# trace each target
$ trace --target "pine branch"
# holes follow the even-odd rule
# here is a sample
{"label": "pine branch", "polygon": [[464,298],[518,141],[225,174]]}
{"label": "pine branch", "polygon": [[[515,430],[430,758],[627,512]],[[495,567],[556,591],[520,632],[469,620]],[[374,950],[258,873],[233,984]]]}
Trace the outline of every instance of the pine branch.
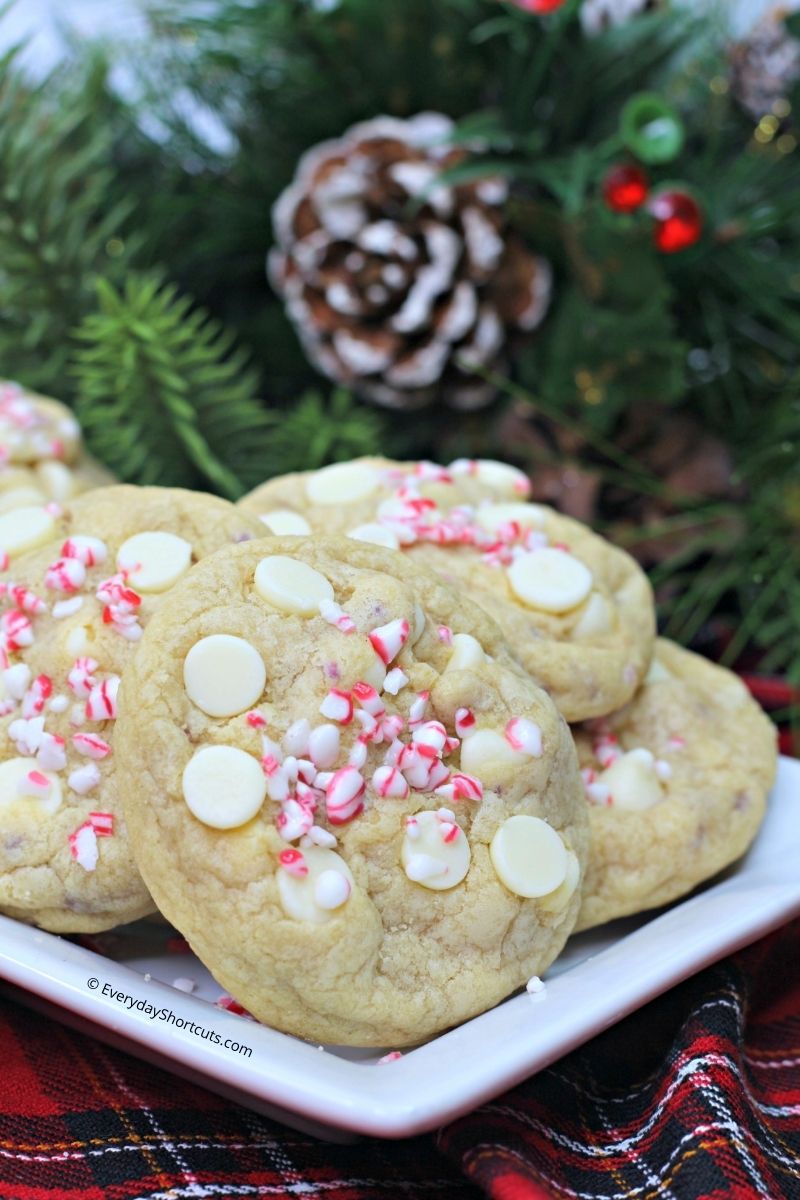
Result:
{"label": "pine branch", "polygon": [[73,373],[77,384],[76,410],[90,448],[124,479],[144,484],[210,487],[234,499],[261,476],[260,459],[269,452],[273,424],[255,396],[255,374],[247,369],[245,353],[233,347],[233,336],[171,285],[164,285],[158,275],[130,274],[121,291],[103,279],[97,285],[99,310],[85,319],[75,333],[81,345],[74,353]]}

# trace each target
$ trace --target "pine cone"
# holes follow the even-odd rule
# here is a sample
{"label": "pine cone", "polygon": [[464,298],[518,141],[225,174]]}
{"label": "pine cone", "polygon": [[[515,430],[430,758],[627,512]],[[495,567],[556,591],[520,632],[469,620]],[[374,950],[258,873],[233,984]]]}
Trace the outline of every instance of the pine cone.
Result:
{"label": "pine cone", "polygon": [[510,333],[535,329],[547,309],[551,287],[550,264],[532,254],[506,227],[503,207],[507,194],[506,182],[496,177],[454,185],[436,182],[442,173],[469,160],[468,151],[451,145],[453,123],[441,114],[425,113],[405,122],[384,116],[349,129],[340,140],[322,143],[302,157],[294,181],[274,205],[273,218],[277,244],[269,259],[272,284],[281,293],[308,357],[321,372],[379,405],[411,409],[441,399],[457,408],[476,408],[492,399],[492,389],[469,373],[468,364],[493,370],[502,369]]}
{"label": "pine cone", "polygon": [[771,112],[776,101],[785,99],[800,77],[800,40],[792,36],[785,26],[784,19],[789,10],[785,7],[777,7],[768,11],[751,30],[747,38],[734,46],[731,51],[732,91],[741,106],[757,120]]}

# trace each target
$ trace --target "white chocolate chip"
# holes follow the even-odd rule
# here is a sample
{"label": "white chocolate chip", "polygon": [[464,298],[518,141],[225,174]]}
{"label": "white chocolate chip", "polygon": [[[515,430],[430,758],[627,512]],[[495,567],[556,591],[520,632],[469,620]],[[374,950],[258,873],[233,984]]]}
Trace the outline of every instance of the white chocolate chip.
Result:
{"label": "white chocolate chip", "polygon": [[311,534],[311,527],[304,517],[300,514],[288,509],[277,509],[260,515],[260,519],[267,527],[274,536],[305,536]]}
{"label": "white chocolate chip", "polygon": [[[57,774],[42,770],[35,758],[29,757],[15,757],[0,763],[0,806],[11,805],[24,806],[25,812],[36,819],[41,819],[43,815],[53,813],[60,807],[62,800],[62,787]],[[50,785],[45,796],[40,789],[31,788],[30,792],[26,791],[28,776],[32,773],[45,778]]]}
{"label": "white chocolate chip", "polygon": [[657,658],[653,658],[645,678],[643,682],[643,686],[651,685],[672,679],[673,677],[669,671]]}
{"label": "white chocolate chip", "polygon": [[543,528],[547,515],[546,509],[538,505],[522,502],[510,503],[486,504],[479,506],[476,512],[476,519],[479,525],[492,532],[503,526],[513,522],[519,525],[521,529]]}
{"label": "white chocolate chip", "polygon": [[640,811],[651,807],[664,798],[653,755],[648,749],[638,748],[621,755],[598,777],[600,782],[609,788],[614,806],[625,810]]}
{"label": "white chocolate chip", "polygon": [[399,549],[399,540],[396,534],[389,528],[377,523],[368,523],[356,527],[348,532],[346,536],[351,539],[367,543],[383,546],[395,550]]}
{"label": "white chocolate chip", "polygon": [[547,547],[536,551],[519,555],[507,570],[509,582],[515,595],[527,605],[550,613],[564,613],[574,608],[584,601],[591,591],[593,580],[592,573],[582,562],[566,551]]}
{"label": "white chocolate chip", "polygon": [[530,483],[527,477],[519,470],[507,464],[495,460],[479,459],[476,464],[475,473],[480,482],[502,493],[512,495],[525,495],[530,489]]}
{"label": "white chocolate chip", "polygon": [[184,685],[189,699],[206,714],[213,717],[228,717],[236,715],[255,705],[262,695],[266,680],[266,669],[259,653],[251,643],[242,638],[224,634],[204,637],[190,649],[184,661]]}
{"label": "white chocolate chip", "polygon": [[63,463],[51,460],[38,463],[36,470],[37,476],[51,499],[58,501],[66,501],[74,495],[76,490],[76,481],[73,472]]}
{"label": "white chocolate chip", "polygon": [[479,667],[486,662],[486,655],[479,642],[471,634],[454,634],[452,642],[452,652],[444,671],[474,669]]}
{"label": "white chocolate chip", "polygon": [[11,556],[37,548],[56,536],[55,520],[45,508],[37,506],[22,507],[0,515],[0,551],[4,551]]}
{"label": "white chocolate chip", "polygon": [[608,602],[601,593],[595,591],[591,594],[572,631],[572,636],[579,639],[595,637],[608,633],[611,629],[611,614]]}
{"label": "white chocolate chip", "polygon": [[189,809],[198,820],[216,829],[231,829],[245,824],[259,812],[266,795],[266,780],[258,760],[233,746],[205,746],[197,751],[184,769],[182,781],[184,798]]}
{"label": "white chocolate chip", "polygon": [[460,768],[464,773],[475,776],[490,787],[498,774],[503,775],[511,768],[518,769],[520,762],[519,752],[513,749],[504,736],[492,730],[482,729],[474,732],[461,743]]}
{"label": "white chocolate chip", "polygon": [[281,905],[288,916],[298,920],[321,925],[336,916],[350,897],[354,884],[353,876],[347,864],[335,851],[314,845],[303,848],[302,853],[309,872],[303,876],[294,875],[279,867],[276,876]]}
{"label": "white chocolate chip", "polygon": [[190,567],[192,548],[189,542],[173,534],[161,531],[144,531],[126,540],[120,548],[117,557],[117,567],[125,572],[132,587],[144,593],[161,593],[172,587]]}
{"label": "white chocolate chip", "polygon": [[411,644],[415,645],[425,631],[426,619],[425,613],[419,603],[415,603],[414,607],[412,633],[411,634]]}
{"label": "white chocolate chip", "polygon": [[334,505],[355,503],[367,497],[375,491],[380,481],[380,475],[376,468],[360,462],[334,464],[310,474],[306,482],[306,495],[312,503],[320,505]]}
{"label": "white chocolate chip", "polygon": [[571,851],[567,851],[567,866],[564,881],[552,892],[541,898],[540,906],[547,911],[557,913],[565,909],[576,890],[580,881],[580,865],[576,855]]}
{"label": "white chocolate chip", "polygon": [[567,851],[559,834],[544,820],[523,813],[507,818],[495,833],[490,846],[490,857],[500,881],[513,893],[525,898],[540,898],[552,893],[563,884],[567,876],[568,862]]}
{"label": "white chocolate chip", "polygon": [[256,569],[254,580],[256,590],[262,599],[283,612],[309,617],[319,613],[320,602],[335,600],[332,584],[321,573],[300,560],[286,556],[276,555],[263,558]]}
{"label": "white chocolate chip", "polygon": [[[407,876],[411,881],[431,890],[447,890],[456,886],[466,877],[471,861],[471,852],[467,837],[457,825],[446,824],[436,812],[426,810],[415,814],[404,838],[401,854],[401,860]],[[451,841],[446,841],[442,833],[455,828],[457,832]]]}

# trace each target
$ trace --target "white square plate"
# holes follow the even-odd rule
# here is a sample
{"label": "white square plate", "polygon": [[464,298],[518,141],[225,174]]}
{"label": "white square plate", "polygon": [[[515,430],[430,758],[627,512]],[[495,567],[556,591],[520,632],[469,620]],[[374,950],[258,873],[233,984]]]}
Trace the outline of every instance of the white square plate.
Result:
{"label": "white square plate", "polygon": [[[0,977],[30,993],[23,1002],[263,1113],[330,1139],[361,1133],[387,1137],[411,1136],[449,1121],[532,1075],[684,978],[768,932],[800,911],[800,762],[782,758],[767,817],[754,846],[739,863],[705,889],[660,913],[620,922],[574,937],[548,974],[546,991],[536,997],[522,994],[385,1065],[376,1065],[381,1052],[312,1046],[214,1006],[222,990],[194,956],[168,951],[164,926],[142,923],[97,938],[102,954],[0,916]],[[199,986],[191,996],[170,986],[177,977],[191,977]]]}

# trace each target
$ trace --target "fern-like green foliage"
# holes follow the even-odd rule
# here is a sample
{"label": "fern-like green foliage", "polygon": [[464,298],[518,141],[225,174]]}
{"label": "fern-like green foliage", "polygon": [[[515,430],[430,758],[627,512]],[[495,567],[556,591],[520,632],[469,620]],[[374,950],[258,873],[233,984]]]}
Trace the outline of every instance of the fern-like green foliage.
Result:
{"label": "fern-like green foliage", "polygon": [[136,240],[124,240],[122,233],[136,201],[114,192],[111,124],[103,120],[103,70],[89,68],[78,75],[63,69],[34,87],[17,68],[13,52],[0,61],[0,374],[68,399],[69,383],[65,369],[70,351],[70,332],[94,302],[94,279],[100,273],[118,276],[123,272]]}
{"label": "fern-like green foliage", "polygon": [[75,334],[80,344],[75,354],[73,370],[77,385],[76,410],[90,448],[122,478],[139,483],[212,488],[233,499],[264,477],[260,462],[272,436],[272,425],[255,395],[256,379],[242,351],[234,348],[232,336],[172,285],[164,285],[159,275],[131,273],[120,290],[104,279],[97,282],[99,310],[85,318]]}
{"label": "fern-like green foliage", "polygon": [[233,335],[157,274],[130,273],[121,290],[102,279],[97,284],[98,311],[86,317],[76,332],[77,345],[72,370],[76,383],[76,410],[91,450],[124,479],[139,483],[206,488],[234,499],[274,474],[319,466],[329,461],[377,452],[382,424],[378,415],[355,407],[347,392],[336,392],[328,405],[317,393],[307,392],[289,410],[267,410],[257,397],[257,375],[248,365],[247,354],[235,346]]}

